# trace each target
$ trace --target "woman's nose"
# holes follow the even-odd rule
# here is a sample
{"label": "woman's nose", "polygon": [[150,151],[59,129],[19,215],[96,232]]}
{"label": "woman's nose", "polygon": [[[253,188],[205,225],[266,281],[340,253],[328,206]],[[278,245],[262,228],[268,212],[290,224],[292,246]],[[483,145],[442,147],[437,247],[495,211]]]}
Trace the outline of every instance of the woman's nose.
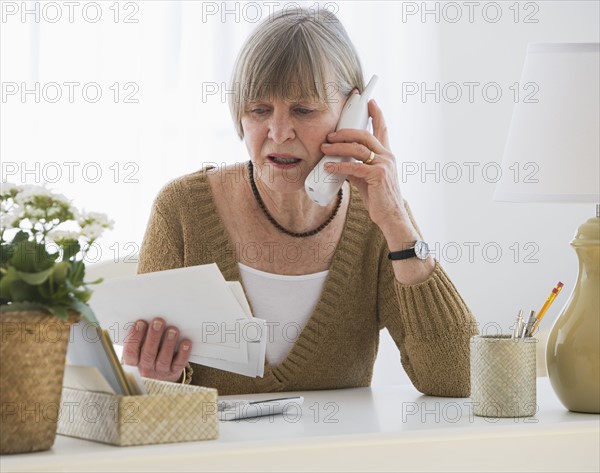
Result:
{"label": "woman's nose", "polygon": [[277,143],[282,143],[288,140],[294,139],[295,135],[294,125],[289,115],[285,113],[274,112],[269,122],[269,130],[268,137]]}

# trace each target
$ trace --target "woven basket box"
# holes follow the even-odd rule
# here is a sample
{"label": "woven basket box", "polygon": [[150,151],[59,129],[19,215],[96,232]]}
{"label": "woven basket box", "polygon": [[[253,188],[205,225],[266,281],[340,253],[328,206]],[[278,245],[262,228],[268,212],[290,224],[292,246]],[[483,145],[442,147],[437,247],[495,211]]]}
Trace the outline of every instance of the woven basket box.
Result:
{"label": "woven basket box", "polygon": [[148,394],[139,396],[121,396],[66,388],[62,389],[61,409],[57,433],[63,435],[120,446],[169,443],[216,439],[218,435],[217,404],[217,389],[173,383],[144,378]]}

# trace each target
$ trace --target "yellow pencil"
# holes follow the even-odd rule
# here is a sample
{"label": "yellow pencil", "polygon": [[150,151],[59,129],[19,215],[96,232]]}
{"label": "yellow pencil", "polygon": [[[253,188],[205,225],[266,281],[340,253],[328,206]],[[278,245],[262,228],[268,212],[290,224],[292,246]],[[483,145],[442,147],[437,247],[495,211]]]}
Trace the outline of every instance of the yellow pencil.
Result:
{"label": "yellow pencil", "polygon": [[533,335],[537,329],[539,324],[547,311],[562,289],[564,285],[563,283],[559,281],[548,297],[546,301],[538,313],[533,327],[531,331],[531,335]]}

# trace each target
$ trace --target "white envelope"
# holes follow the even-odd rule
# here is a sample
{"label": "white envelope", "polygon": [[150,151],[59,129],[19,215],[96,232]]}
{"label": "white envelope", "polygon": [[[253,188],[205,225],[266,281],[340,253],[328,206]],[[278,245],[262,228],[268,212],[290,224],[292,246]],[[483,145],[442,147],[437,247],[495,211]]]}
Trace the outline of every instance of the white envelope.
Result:
{"label": "white envelope", "polygon": [[[236,334],[236,321],[252,318],[240,283],[227,283],[216,264],[198,266],[181,268],[107,280],[96,286],[89,304],[103,328],[107,329],[115,343],[122,345],[124,339],[135,320],[140,319],[148,321],[157,316],[163,317],[169,325],[173,325],[179,328],[182,337],[188,338],[193,344],[191,362],[199,358],[210,358],[239,363],[248,363],[248,344],[242,335]],[[244,303],[237,302],[239,297]]]}
{"label": "white envelope", "polygon": [[63,386],[73,389],[87,391],[99,392],[111,394],[115,394],[114,390],[105,378],[95,366],[83,366],[66,364],[65,367],[63,382]]}
{"label": "white envelope", "polygon": [[254,318],[239,321],[241,327],[240,331],[248,343],[248,362],[244,363],[230,361],[212,358],[195,356],[193,360],[190,356],[190,361],[207,366],[251,377],[264,376],[264,366],[266,350],[267,330],[266,320]]}
{"label": "white envelope", "polygon": [[226,281],[227,284],[231,291],[242,308],[247,318],[252,318],[252,313],[244,292],[242,285],[239,281]]}

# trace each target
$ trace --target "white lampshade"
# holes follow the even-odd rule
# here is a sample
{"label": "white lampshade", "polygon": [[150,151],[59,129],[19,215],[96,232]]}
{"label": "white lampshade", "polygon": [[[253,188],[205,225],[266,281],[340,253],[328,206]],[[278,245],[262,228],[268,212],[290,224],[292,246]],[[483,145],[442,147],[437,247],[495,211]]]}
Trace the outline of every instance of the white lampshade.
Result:
{"label": "white lampshade", "polygon": [[494,200],[521,202],[600,202],[600,97],[600,80],[599,43],[530,43],[528,47],[520,83],[520,95],[513,112],[502,162],[502,175],[495,187]]}

